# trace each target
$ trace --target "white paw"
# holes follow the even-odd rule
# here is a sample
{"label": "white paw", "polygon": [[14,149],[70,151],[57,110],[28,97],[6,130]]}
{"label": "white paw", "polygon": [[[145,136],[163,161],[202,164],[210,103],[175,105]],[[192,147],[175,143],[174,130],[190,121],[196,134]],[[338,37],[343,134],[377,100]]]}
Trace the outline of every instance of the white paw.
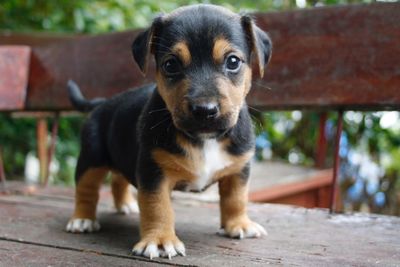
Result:
{"label": "white paw", "polygon": [[265,230],[263,226],[262,226],[257,223],[251,221],[249,222],[244,224],[232,225],[229,227],[224,228],[226,229],[221,229],[218,233],[218,234],[228,236],[232,238],[236,238],[240,239],[247,238],[258,238],[262,236],[266,236],[267,235],[267,231]]}
{"label": "white paw", "polygon": [[74,233],[95,232],[100,230],[100,224],[95,220],[88,219],[74,218],[76,219],[71,219],[68,223],[66,227],[66,231]]}
{"label": "white paw", "polygon": [[126,203],[121,206],[122,207],[117,208],[117,211],[120,213],[127,215],[134,213],[139,213],[139,209],[138,204],[136,201],[131,201],[133,202]]}
{"label": "white paw", "polygon": [[159,257],[169,258],[170,259],[175,256],[179,255],[186,256],[184,244],[177,239],[174,241],[166,241],[162,242],[152,241],[147,242],[145,241],[141,241],[135,245],[131,252],[135,255],[147,257],[151,259]]}

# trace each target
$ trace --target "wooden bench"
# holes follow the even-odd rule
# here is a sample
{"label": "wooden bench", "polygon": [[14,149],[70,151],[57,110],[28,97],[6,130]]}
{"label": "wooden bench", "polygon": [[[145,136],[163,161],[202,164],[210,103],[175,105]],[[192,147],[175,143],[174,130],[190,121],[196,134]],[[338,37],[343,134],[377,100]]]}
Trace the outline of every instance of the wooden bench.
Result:
{"label": "wooden bench", "polygon": [[[400,82],[399,68],[400,56],[400,25],[397,21],[400,10],[400,3],[344,6],[265,14],[256,14],[257,23],[269,32],[274,44],[273,56],[264,78],[254,77],[253,87],[248,97],[249,104],[259,110],[279,110],[310,109],[321,112],[321,124],[317,149],[317,166],[321,166],[325,156],[326,143],[323,125],[326,119],[325,110],[336,110],[339,114],[336,143],[335,162],[333,170],[333,185],[335,185],[339,162],[337,154],[342,122],[343,110],[398,110],[400,106],[399,86]],[[55,113],[72,110],[65,89],[66,81],[72,78],[83,88],[85,95],[90,98],[98,96],[109,97],[128,88],[153,81],[155,73],[151,72],[144,78],[133,62],[130,49],[131,44],[138,31],[123,32],[93,36],[65,36],[4,33],[0,34],[0,110],[11,112],[46,112]],[[43,140],[39,145],[39,154],[42,159],[49,157]],[[41,119],[38,132],[44,141],[46,137],[46,126]],[[41,160],[44,169],[48,164],[45,160]],[[335,203],[332,192],[331,207]],[[56,126],[53,130],[53,138],[56,133]],[[154,70],[154,64],[148,68]]]}

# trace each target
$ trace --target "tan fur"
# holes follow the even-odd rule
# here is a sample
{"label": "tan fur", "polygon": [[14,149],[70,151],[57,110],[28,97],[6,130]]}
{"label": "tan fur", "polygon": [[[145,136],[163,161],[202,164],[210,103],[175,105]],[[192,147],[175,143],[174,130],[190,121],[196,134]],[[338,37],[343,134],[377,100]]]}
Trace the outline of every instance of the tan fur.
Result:
{"label": "tan fur", "polygon": [[246,163],[250,160],[254,153],[253,151],[249,151],[249,152],[239,156],[230,155],[228,154],[232,163],[231,165],[216,173],[215,176],[217,179],[225,177],[233,174],[238,173],[243,169]]}
{"label": "tan fur", "polygon": [[174,52],[173,53],[177,55],[182,62],[184,67],[190,65],[191,61],[191,54],[189,48],[186,43],[187,42],[182,41],[177,43],[170,49]]}
{"label": "tan fur", "polygon": [[186,150],[185,148],[187,156],[173,154],[162,149],[157,149],[153,151],[153,157],[156,162],[163,172],[163,175],[174,181],[175,184],[182,181],[189,182],[193,182],[196,178],[195,174],[192,172],[196,170],[196,161],[192,159],[197,159],[197,164],[200,159],[200,151],[192,147],[191,148],[187,147],[191,150]]}
{"label": "tan fur", "polygon": [[230,42],[224,38],[222,37],[220,37],[215,40],[213,49],[212,54],[214,62],[218,64],[222,64],[224,62],[225,58],[226,55],[231,52],[235,51],[236,50],[232,47]]}
{"label": "tan fur", "polygon": [[222,115],[230,115],[231,127],[236,124],[239,113],[241,108],[250,89],[251,85],[251,80],[252,76],[251,73],[251,69],[245,64],[241,67],[244,68],[243,75],[242,79],[239,84],[233,84],[227,77],[223,76],[219,76],[216,80],[218,88],[220,95],[220,110]]}
{"label": "tan fur", "polygon": [[246,181],[243,181],[239,175],[232,175],[224,178],[219,181],[220,206],[221,216],[221,227],[226,229],[229,231],[234,227],[247,228],[251,223],[251,222],[247,215],[246,207],[248,200],[248,187]]}
{"label": "tan fur", "polygon": [[263,56],[259,50],[257,49],[256,42],[257,38],[256,37],[256,30],[257,26],[253,23],[255,22],[251,22],[250,27],[251,28],[247,30],[251,37],[253,45],[252,50],[252,51],[254,54],[259,67],[259,73],[261,78],[263,78],[264,75],[265,65],[267,65],[269,60],[263,64],[261,62],[261,57],[263,57]]}
{"label": "tan fur", "polygon": [[[241,108],[244,102],[245,98],[249,91],[251,86],[251,70],[247,64],[243,64],[242,68],[244,68],[242,78],[239,84],[233,84],[231,80],[225,76],[221,75],[216,79],[219,92],[221,96],[220,104],[221,110],[221,114],[230,116],[231,126],[237,123],[236,122]],[[243,58],[243,54],[238,50],[233,47],[228,40],[227,40],[222,37],[218,37],[215,41],[213,49],[213,57],[214,61],[218,64],[222,64],[224,61],[227,54],[232,53],[239,57],[239,58]]]}
{"label": "tan fur", "polygon": [[85,218],[94,220],[96,217],[96,210],[97,204],[99,197],[99,191],[102,183],[105,176],[109,170],[106,168],[93,168],[87,170],[79,179],[79,181],[76,187],[75,205],[75,209],[74,213],[73,218]]}
{"label": "tan fur", "polygon": [[174,212],[171,204],[170,193],[174,185],[169,177],[165,177],[159,186],[158,190],[154,192],[148,192],[144,191],[139,188],[138,193],[138,200],[141,213],[140,214],[140,227],[141,243],[145,244],[148,242],[157,240],[160,245],[163,242],[177,239],[174,228]]}
{"label": "tan fur", "polygon": [[[185,152],[185,156],[170,153],[162,149],[156,149],[153,153],[153,157],[162,170],[164,175],[170,179],[172,179],[174,184],[178,184],[182,182],[190,183],[194,182],[197,178],[196,172],[204,162],[201,150],[191,144],[184,138],[178,134],[177,137],[177,142],[179,145]],[[254,152],[250,151],[240,156],[235,156],[228,153],[226,155],[232,163],[225,168],[215,173],[214,177],[211,179],[214,183],[223,177],[237,173],[239,173],[252,156]],[[222,142],[225,148],[229,145],[229,141],[224,140]]]}
{"label": "tan fur", "polygon": [[177,84],[175,84],[173,88],[169,87],[163,76],[160,72],[156,72],[157,87],[158,91],[166,104],[167,108],[171,114],[175,124],[178,128],[177,120],[178,121],[180,115],[188,113],[187,107],[188,107],[187,101],[184,96],[187,94],[189,86],[189,82],[185,78]]}
{"label": "tan fur", "polygon": [[118,173],[113,172],[112,175],[111,188],[115,206],[118,210],[125,204],[135,202],[135,200],[133,196],[131,191],[129,190],[130,184],[126,178],[122,175]]}
{"label": "tan fur", "polygon": [[244,76],[243,75],[244,83],[244,94],[243,99],[245,99],[245,98],[249,92],[251,88],[252,75],[252,71],[250,67],[247,65],[245,65]]}

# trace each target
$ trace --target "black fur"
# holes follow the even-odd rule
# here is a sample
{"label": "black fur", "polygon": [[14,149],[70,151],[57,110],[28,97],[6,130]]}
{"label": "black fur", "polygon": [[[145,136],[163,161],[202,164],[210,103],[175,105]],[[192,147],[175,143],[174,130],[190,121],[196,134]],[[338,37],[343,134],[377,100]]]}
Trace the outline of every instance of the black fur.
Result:
{"label": "black fur", "polygon": [[81,152],[78,161],[76,173],[76,180],[89,168],[94,167],[106,166],[120,171],[127,177],[131,178],[131,183],[136,184],[135,178],[135,166],[138,149],[137,130],[137,124],[141,112],[145,105],[147,100],[154,91],[155,85],[148,85],[140,88],[122,93],[110,99],[102,105],[94,109],[90,117],[86,122],[83,127],[81,135]]}
{"label": "black fur", "polygon": [[254,133],[252,125],[252,122],[247,106],[244,106],[240,112],[238,121],[234,128],[232,128],[227,136],[230,138],[231,143],[228,148],[228,152],[232,154],[237,156],[241,155],[250,150],[255,146],[254,140]]}
{"label": "black fur", "polygon": [[250,176],[250,162],[248,162],[242,170],[240,174],[241,180],[245,183],[247,183]]}
{"label": "black fur", "polygon": [[74,107],[78,110],[83,112],[87,112],[92,110],[97,106],[98,106],[102,104],[107,100],[104,98],[97,98],[90,100],[86,100],[82,94],[78,86],[74,81],[70,80],[69,80],[67,84],[68,94],[69,92],[69,98]]}

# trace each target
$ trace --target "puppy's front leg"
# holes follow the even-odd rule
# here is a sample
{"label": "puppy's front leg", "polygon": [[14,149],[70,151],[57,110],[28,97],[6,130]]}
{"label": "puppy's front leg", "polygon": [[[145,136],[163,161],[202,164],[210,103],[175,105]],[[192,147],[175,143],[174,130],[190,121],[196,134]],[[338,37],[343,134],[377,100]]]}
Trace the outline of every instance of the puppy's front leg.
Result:
{"label": "puppy's front leg", "polygon": [[167,179],[162,179],[164,180],[156,191],[152,191],[150,192],[139,188],[138,193],[138,199],[140,211],[140,232],[141,238],[140,242],[135,245],[132,252],[137,255],[142,255],[150,258],[150,259],[158,257],[166,257],[170,258],[179,254],[185,257],[185,248],[183,243],[178,238],[175,233],[174,224],[174,214],[170,197],[171,188]]}
{"label": "puppy's front leg", "polygon": [[250,220],[247,214],[246,208],[248,196],[248,191],[247,174],[243,174],[238,174],[225,177],[219,181],[220,206],[221,216],[221,227],[225,235],[241,239],[247,237],[259,237],[267,234],[266,230],[260,225]]}

